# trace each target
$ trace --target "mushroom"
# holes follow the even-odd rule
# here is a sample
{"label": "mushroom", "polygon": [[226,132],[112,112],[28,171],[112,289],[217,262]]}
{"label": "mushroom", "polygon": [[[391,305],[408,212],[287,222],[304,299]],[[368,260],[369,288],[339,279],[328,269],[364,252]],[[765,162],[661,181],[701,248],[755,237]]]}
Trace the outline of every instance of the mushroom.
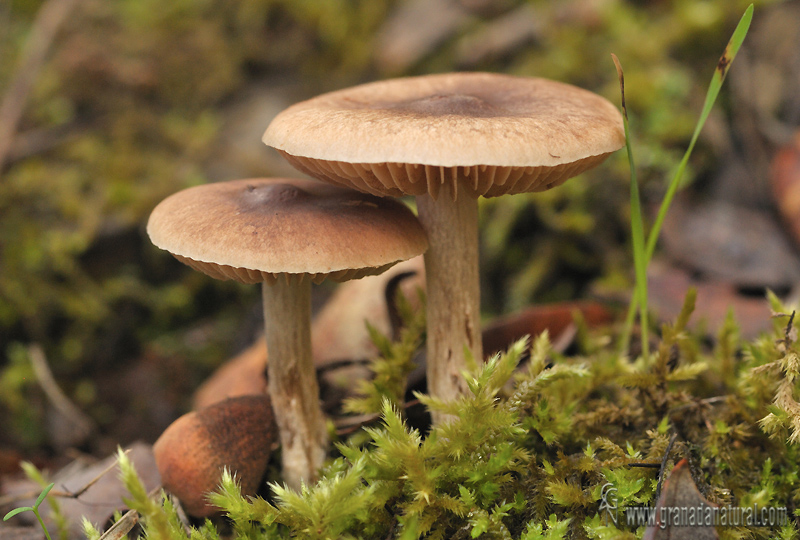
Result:
{"label": "mushroom", "polygon": [[263,282],[263,300],[267,348],[269,352],[268,385],[281,440],[284,478],[289,486],[297,488],[302,481],[313,481],[326,455],[327,435],[311,353],[310,338],[310,308],[311,282],[319,282],[328,276],[337,282],[380,273],[398,262],[422,254],[427,247],[426,234],[413,214],[403,203],[313,181],[278,178],[241,180],[203,185],[184,190],[165,199],[152,211],[147,228],[151,241],[188,265],[218,279],[231,279],[245,283]]}
{"label": "mushroom", "polygon": [[289,107],[271,122],[262,140],[276,149],[297,169],[319,179],[380,195],[416,195],[420,219],[429,236],[430,248],[425,255],[428,299],[427,372],[429,393],[448,401],[467,390],[461,374],[465,367],[465,345],[475,359],[482,357],[478,260],[478,198],[547,190],[598,164],[624,144],[623,121],[617,108],[604,98],[574,86],[537,78],[526,78],[486,73],[453,73],[381,81],[325,94]]}
{"label": "mushroom", "polygon": [[208,493],[218,488],[225,467],[235,474],[244,495],[255,495],[266,470],[270,455],[269,451],[276,438],[269,395],[263,394],[259,396],[242,396],[225,400],[205,408],[185,414],[172,423],[162,434],[152,448],[162,484],[165,489],[179,498],[185,512],[196,517],[207,517],[220,511],[206,500]]}

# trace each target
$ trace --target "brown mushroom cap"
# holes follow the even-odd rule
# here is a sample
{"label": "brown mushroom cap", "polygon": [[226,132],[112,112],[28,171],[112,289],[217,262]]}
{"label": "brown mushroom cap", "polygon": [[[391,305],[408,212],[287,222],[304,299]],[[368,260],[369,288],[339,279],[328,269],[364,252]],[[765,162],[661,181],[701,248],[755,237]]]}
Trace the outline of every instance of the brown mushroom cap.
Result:
{"label": "brown mushroom cap", "polygon": [[165,199],[152,212],[147,227],[152,242],[192,267],[218,279],[233,279],[244,283],[273,282],[278,274],[309,275],[316,282],[328,277],[338,281],[379,273],[397,262],[421,254],[428,247],[426,234],[411,211],[401,203],[310,180],[275,178],[241,180],[202,185],[184,190]]}
{"label": "brown mushroom cap", "polygon": [[430,194],[436,196],[440,184],[446,181],[470,186],[478,195],[490,196],[546,190],[600,163],[608,154],[624,146],[623,120],[617,108],[601,96],[568,84],[541,79],[486,73],[453,73],[379,81],[329,93],[291,106],[276,117],[265,131],[263,142],[278,149],[296,168],[320,179],[349,186],[370,193],[393,196]]}
{"label": "brown mushroom cap", "polygon": [[187,513],[199,517],[209,516],[221,511],[207,501],[208,493],[217,490],[225,467],[235,474],[244,495],[255,495],[266,469],[272,449],[277,437],[269,395],[263,394],[256,396],[243,396],[229,399],[181,416],[166,429],[153,446],[154,455],[164,488],[178,497]]}

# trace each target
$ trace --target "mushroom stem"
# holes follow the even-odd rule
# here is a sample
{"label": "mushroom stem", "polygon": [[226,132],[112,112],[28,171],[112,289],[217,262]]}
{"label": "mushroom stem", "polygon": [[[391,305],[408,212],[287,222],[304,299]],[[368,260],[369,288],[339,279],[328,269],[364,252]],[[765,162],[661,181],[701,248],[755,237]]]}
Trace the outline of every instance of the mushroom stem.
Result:
{"label": "mushroom stem", "polygon": [[309,277],[279,275],[276,283],[263,282],[263,303],[267,348],[269,357],[267,369],[269,391],[280,437],[284,480],[289,487],[299,490],[301,482],[314,482],[327,453],[327,431],[319,399],[319,389],[312,358],[310,332],[311,304],[311,283]]}
{"label": "mushroom stem", "polygon": [[[427,289],[427,370],[428,392],[433,396],[448,402],[467,392],[467,386],[461,372],[467,368],[465,350],[469,350],[476,360],[482,359],[482,343],[480,323],[480,302],[478,240],[478,204],[476,195],[464,191],[464,186],[459,186],[462,192],[458,195],[453,184],[445,181],[435,201],[430,195],[417,196],[417,203],[420,220],[428,235],[430,247],[424,256],[425,260]],[[435,424],[445,420],[444,416],[433,414]]]}

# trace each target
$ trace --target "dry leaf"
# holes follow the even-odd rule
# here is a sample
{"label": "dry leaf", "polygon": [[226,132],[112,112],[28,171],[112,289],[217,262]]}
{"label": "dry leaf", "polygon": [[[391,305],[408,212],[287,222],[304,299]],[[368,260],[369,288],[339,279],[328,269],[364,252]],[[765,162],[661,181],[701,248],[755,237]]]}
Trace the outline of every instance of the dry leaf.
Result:
{"label": "dry leaf", "polygon": [[800,131],[793,142],[781,148],[773,158],[771,174],[771,184],[774,199],[783,220],[787,224],[796,244],[800,244]]}
{"label": "dry leaf", "polygon": [[714,525],[688,525],[695,522],[691,520],[685,522],[681,520],[675,521],[675,514],[682,514],[681,518],[686,518],[693,511],[698,518],[717,506],[707,501],[699,492],[692,478],[687,461],[684,457],[674,468],[664,484],[664,488],[654,509],[656,518],[656,526],[648,526],[642,540],[713,540],[719,538]]}
{"label": "dry leaf", "polygon": [[717,200],[707,203],[691,203],[682,198],[677,198],[664,223],[663,234],[664,245],[671,257],[682,265],[702,273],[711,280],[728,282],[740,287],[757,288],[787,288],[793,286],[800,278],[800,260],[778,223],[767,213]]}
{"label": "dry leaf", "polygon": [[254,344],[235,357],[227,361],[221,366],[196,390],[193,400],[193,409],[198,410],[230,398],[248,395],[266,394],[267,383],[265,372],[267,364],[267,358],[266,341],[262,335]]}
{"label": "dry leaf", "polygon": [[[120,473],[119,467],[114,465],[117,460],[116,456],[110,456],[102,460],[88,465],[80,461],[76,461],[65,467],[51,478],[59,492],[77,493],[94,480],[98,480],[77,498],[59,497],[58,501],[62,514],[67,518],[70,538],[83,538],[82,515],[100,529],[105,527],[115,511],[126,509],[123,499],[129,496],[119,477]],[[130,446],[128,455],[148,491],[161,484],[151,446],[145,443],[137,442]],[[6,490],[6,494],[23,493],[38,493],[42,490],[33,481],[17,482],[13,487]],[[40,507],[46,524],[51,531],[57,528],[52,520],[48,500],[56,495],[51,494]],[[20,522],[34,524],[36,519],[32,513],[26,511],[16,517]],[[29,505],[34,502],[35,496],[29,499],[16,501],[13,507]],[[5,531],[0,531],[0,538],[5,538]]]}
{"label": "dry leaf", "polygon": [[589,327],[611,323],[613,317],[610,311],[600,303],[589,301],[576,301],[530,307],[513,314],[494,319],[483,329],[483,345],[485,356],[490,356],[497,352],[504,351],[513,343],[526,335],[535,336],[547,330],[553,342],[558,342],[560,336],[573,324],[575,312],[581,314]]}
{"label": "dry leaf", "polygon": [[756,297],[739,294],[733,284],[719,281],[701,281],[693,278],[684,270],[667,264],[662,260],[653,260],[648,269],[648,297],[651,309],[655,311],[660,321],[673,321],[681,311],[686,293],[691,286],[697,290],[696,308],[690,320],[690,326],[704,320],[710,333],[715,333],[722,325],[730,309],[733,313],[743,338],[752,339],[771,328],[770,307],[765,297]]}

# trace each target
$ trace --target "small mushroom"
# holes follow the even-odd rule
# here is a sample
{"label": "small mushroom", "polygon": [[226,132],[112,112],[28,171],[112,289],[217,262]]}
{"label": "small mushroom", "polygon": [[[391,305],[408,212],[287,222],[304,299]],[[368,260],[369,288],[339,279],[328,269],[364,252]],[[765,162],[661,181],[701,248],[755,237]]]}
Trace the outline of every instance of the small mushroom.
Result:
{"label": "small mushroom", "polygon": [[401,203],[314,181],[279,178],[240,180],[193,187],[172,195],[160,203],[151,214],[147,229],[153,243],[190,266],[218,279],[231,279],[246,283],[262,282],[266,341],[269,354],[268,386],[281,439],[284,479],[290,487],[298,488],[302,481],[313,481],[326,455],[328,439],[311,352],[310,337],[311,282],[319,282],[328,276],[337,282],[380,273],[398,262],[422,254],[427,247],[426,235],[413,213]]}
{"label": "small mushroom", "polygon": [[154,455],[164,488],[179,498],[183,508],[188,514],[197,517],[206,517],[216,513],[220,510],[209,503],[206,495],[218,488],[224,467],[230,469],[236,476],[244,495],[254,495],[266,470],[270,454],[269,450],[277,439],[269,396],[263,394],[259,396],[246,396],[229,399],[199,410],[182,415],[166,429],[153,446]]}
{"label": "small mushroom", "polygon": [[547,190],[598,164],[624,144],[623,120],[617,108],[604,98],[573,86],[548,80],[483,73],[454,73],[380,81],[326,94],[291,106],[272,121],[262,140],[280,151],[295,168],[320,179],[375,194],[393,196],[416,195],[420,218],[429,236],[430,248],[425,255],[428,298],[428,386],[430,394],[449,401],[467,390],[461,374],[465,367],[465,345],[476,359],[482,357],[480,322],[478,256],[478,198]]}

